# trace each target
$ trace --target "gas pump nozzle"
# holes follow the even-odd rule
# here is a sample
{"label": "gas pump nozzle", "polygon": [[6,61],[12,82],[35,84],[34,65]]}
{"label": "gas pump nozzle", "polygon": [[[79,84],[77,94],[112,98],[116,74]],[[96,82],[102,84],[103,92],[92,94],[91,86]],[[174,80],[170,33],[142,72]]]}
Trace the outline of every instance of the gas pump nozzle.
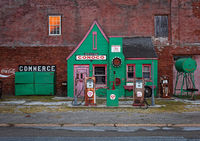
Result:
{"label": "gas pump nozzle", "polygon": [[114,77],[113,85],[112,90],[115,90],[115,71],[113,71]]}

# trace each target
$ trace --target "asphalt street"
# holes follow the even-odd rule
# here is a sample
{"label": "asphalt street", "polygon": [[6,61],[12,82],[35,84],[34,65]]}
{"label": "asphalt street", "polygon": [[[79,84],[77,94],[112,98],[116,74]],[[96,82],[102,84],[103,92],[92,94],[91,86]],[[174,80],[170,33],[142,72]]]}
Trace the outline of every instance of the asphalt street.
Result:
{"label": "asphalt street", "polygon": [[[44,141],[50,141],[54,140],[58,141],[69,140],[75,141],[79,140],[96,141],[102,140],[111,141],[124,141],[135,140],[144,141],[148,140],[153,141],[160,140],[164,141],[173,140],[181,141],[196,140],[200,140],[200,111],[186,112],[177,112],[175,107],[173,112],[150,112],[149,109],[143,109],[133,110],[138,112],[134,112],[129,107],[124,109],[122,108],[111,108],[107,110],[103,107],[98,107],[98,109],[90,108],[68,107],[68,110],[64,112],[60,111],[56,111],[50,112],[50,108],[59,110],[59,106],[64,107],[56,104],[64,104],[59,102],[49,103],[40,102],[47,105],[43,105],[42,110],[37,111],[37,108],[41,108],[41,104],[37,106],[38,102],[31,102],[32,105],[27,105],[26,100],[19,104],[13,103],[15,104],[2,103],[3,111],[0,112],[0,141]],[[198,104],[193,105],[188,105],[192,108]],[[20,107],[23,111],[19,111]],[[48,111],[44,110],[48,107]]]}
{"label": "asphalt street", "polygon": [[178,141],[200,140],[200,130],[187,130],[187,131],[182,128],[175,128],[171,129],[163,128],[154,128],[154,130],[148,130],[144,128],[138,128],[138,130],[133,131],[118,131],[106,129],[106,127],[104,131],[85,131],[81,131],[81,127],[79,130],[56,129],[51,127],[52,128],[47,129],[37,128],[5,127],[0,127],[0,140],[3,141],[62,141],[66,140],[75,141],[103,141],[129,141],[133,140],[140,141],[169,141],[173,140]]}
{"label": "asphalt street", "polygon": [[93,138],[89,137],[27,137],[29,138],[23,137],[10,137],[8,138],[0,138],[1,141],[197,141],[197,139],[188,139],[180,137],[91,137]]}

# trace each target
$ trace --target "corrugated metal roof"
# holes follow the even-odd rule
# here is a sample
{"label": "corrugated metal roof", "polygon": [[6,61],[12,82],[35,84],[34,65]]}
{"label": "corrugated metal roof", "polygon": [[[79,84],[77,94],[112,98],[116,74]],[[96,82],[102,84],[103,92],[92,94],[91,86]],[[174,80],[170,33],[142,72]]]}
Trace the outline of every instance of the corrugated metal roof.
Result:
{"label": "corrugated metal roof", "polygon": [[125,37],[127,38],[123,38],[123,51],[125,58],[157,58],[157,55],[154,49],[153,43],[152,42],[151,37]]}

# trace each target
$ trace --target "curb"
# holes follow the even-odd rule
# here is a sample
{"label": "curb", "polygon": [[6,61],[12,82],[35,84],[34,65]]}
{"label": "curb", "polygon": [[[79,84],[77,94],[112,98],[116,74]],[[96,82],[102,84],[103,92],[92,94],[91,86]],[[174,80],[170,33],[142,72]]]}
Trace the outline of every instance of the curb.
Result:
{"label": "curb", "polygon": [[94,124],[90,123],[82,124],[30,124],[32,123],[24,124],[18,124],[6,123],[2,123],[4,124],[0,124],[0,127],[200,127],[200,124],[111,124],[99,123],[95,124],[94,122]]}

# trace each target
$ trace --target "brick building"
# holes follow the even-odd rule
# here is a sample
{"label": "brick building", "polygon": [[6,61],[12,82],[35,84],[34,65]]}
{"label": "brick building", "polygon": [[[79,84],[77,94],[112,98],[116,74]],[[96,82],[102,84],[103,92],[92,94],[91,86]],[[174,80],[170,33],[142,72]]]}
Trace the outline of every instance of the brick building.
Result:
{"label": "brick building", "polygon": [[[3,95],[14,95],[14,72],[18,70],[19,65],[56,65],[56,95],[67,95],[67,92],[61,83],[67,80],[67,63],[66,59],[73,50],[82,39],[95,19],[99,24],[107,36],[134,37],[151,37],[158,57],[158,78],[163,75],[168,75],[170,79],[170,90],[173,91],[173,79],[175,78],[174,63],[174,59],[178,56],[191,56],[197,60],[198,65],[200,62],[200,7],[200,0],[80,0],[14,0],[0,0],[0,73],[2,77],[0,78],[3,82]],[[198,81],[196,85],[200,84]],[[197,73],[199,70],[198,66]]]}

